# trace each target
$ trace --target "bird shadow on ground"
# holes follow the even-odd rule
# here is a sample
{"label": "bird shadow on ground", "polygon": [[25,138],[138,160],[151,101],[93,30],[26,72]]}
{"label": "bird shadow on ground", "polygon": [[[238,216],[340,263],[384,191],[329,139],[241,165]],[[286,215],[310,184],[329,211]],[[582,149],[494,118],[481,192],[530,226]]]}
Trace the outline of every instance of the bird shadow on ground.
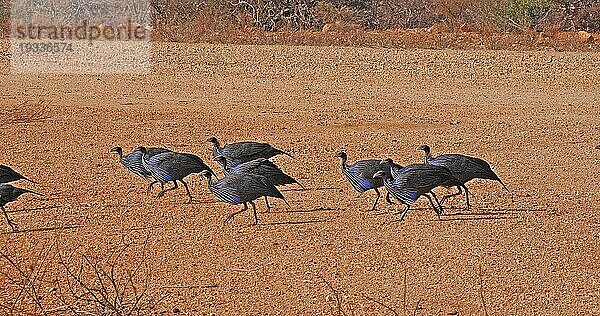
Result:
{"label": "bird shadow on ground", "polygon": [[288,189],[281,189],[280,192],[298,192],[310,190],[307,188],[304,189],[300,188],[290,188]]}
{"label": "bird shadow on ground", "polygon": [[186,203],[186,204],[191,205],[195,205],[212,204],[217,204],[222,203],[222,202],[214,200],[208,201],[200,201],[192,200],[192,203]]}
{"label": "bird shadow on ground", "polygon": [[[473,220],[483,220],[506,219],[518,218],[518,214],[537,212],[549,212],[549,209],[533,209],[505,208],[501,208],[497,209],[489,208],[480,208],[473,212],[467,211],[466,213],[464,208],[453,208],[456,210],[460,210],[460,212],[454,213],[449,213],[443,214],[439,221],[450,221]],[[452,210],[452,208],[444,208],[446,209]]]}
{"label": "bird shadow on ground", "polygon": [[[486,208],[477,209],[475,212],[468,211],[464,208],[456,207],[455,208],[449,207],[445,207],[444,210],[460,210],[460,212],[454,213],[447,213],[443,214],[438,218],[433,221],[466,221],[489,220],[497,220],[514,219],[519,217],[519,214],[534,212],[551,212],[547,209],[534,209],[502,208],[498,209]],[[375,210],[373,215],[377,216],[382,215],[398,215],[390,211],[381,211]],[[433,211],[431,208],[411,208],[411,211],[426,211],[428,210]],[[386,223],[386,225],[392,223],[401,222],[398,220],[393,220]]]}
{"label": "bird shadow on ground", "polygon": [[254,226],[265,226],[286,225],[296,225],[309,224],[324,223],[329,221],[327,220],[309,220],[307,221],[288,221],[272,222],[264,223],[260,222],[255,225],[251,225]]}
{"label": "bird shadow on ground", "polygon": [[44,206],[26,209],[14,210],[7,210],[7,213],[22,213],[36,211],[46,210],[63,208],[65,206],[59,205],[51,205],[47,206]]}
{"label": "bird shadow on ground", "polygon": [[49,227],[36,228],[21,230],[5,232],[0,233],[0,234],[5,235],[11,234],[30,233],[35,232],[56,231],[61,230],[76,229],[84,226],[82,225],[71,225],[69,226]]}
{"label": "bird shadow on ground", "polygon": [[[518,218],[518,216],[484,216],[484,215],[480,213],[478,214],[467,214],[463,215],[447,214],[443,215],[438,219],[436,221],[467,221],[488,220],[498,220],[511,219]],[[458,216],[456,217],[451,217],[453,216]]]}
{"label": "bird shadow on ground", "polygon": [[338,210],[334,208],[320,207],[321,208],[317,208],[308,210],[289,210],[275,211],[271,211],[259,212],[259,214],[279,214],[284,213],[282,214],[289,213],[303,213],[322,212],[336,211]]}
{"label": "bird shadow on ground", "polygon": [[308,187],[304,189],[296,189],[282,190],[282,192],[285,191],[320,191],[333,190],[337,190],[340,188],[336,187],[324,187],[310,188]]}

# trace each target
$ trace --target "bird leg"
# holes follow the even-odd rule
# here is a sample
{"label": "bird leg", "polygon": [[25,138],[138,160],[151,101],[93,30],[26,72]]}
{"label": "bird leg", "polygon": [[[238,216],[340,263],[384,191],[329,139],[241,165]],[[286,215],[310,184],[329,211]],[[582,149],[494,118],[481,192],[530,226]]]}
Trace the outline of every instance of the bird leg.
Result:
{"label": "bird leg", "polygon": [[258,224],[258,220],[256,206],[252,201],[248,202],[252,205],[253,209],[254,219],[254,223],[255,225]]}
{"label": "bird leg", "polygon": [[161,192],[156,196],[157,199],[162,197],[164,196],[166,192],[178,189],[178,185],[176,181],[173,181],[174,185],[174,187],[170,188],[165,190],[163,186],[163,188]]}
{"label": "bird leg", "polygon": [[436,194],[432,191],[431,190],[431,194],[435,200],[438,206],[439,210],[439,215],[444,214],[444,210],[442,206],[442,205],[438,199]]}
{"label": "bird leg", "polygon": [[376,188],[374,188],[375,193],[376,191],[377,196],[373,205],[372,210],[373,211],[377,210],[376,209],[376,206],[380,197],[380,193],[378,189]]}
{"label": "bird leg", "polygon": [[394,203],[390,197],[390,193],[388,191],[386,194],[386,197],[385,197],[388,204],[393,205]]}
{"label": "bird leg", "polygon": [[457,186],[458,192],[442,197],[441,202],[442,204],[446,202],[445,201],[452,197],[460,195],[462,195],[462,191],[461,186]]}
{"label": "bird leg", "polygon": [[[431,191],[425,194],[425,195],[428,199],[429,200],[432,207],[436,213],[439,219],[441,214],[443,213],[443,210],[437,198],[437,197],[433,191]],[[435,201],[438,203],[439,209],[436,206],[433,202],[432,197],[431,199],[430,195],[434,197]]]}
{"label": "bird leg", "polygon": [[18,231],[17,225],[9,218],[8,214],[5,209],[4,206],[1,206],[2,210],[7,221],[7,222],[11,228],[14,232]]}
{"label": "bird leg", "polygon": [[150,183],[147,188],[147,194],[150,194],[154,185],[157,183],[159,183],[159,181],[154,181]]}
{"label": "bird leg", "polygon": [[192,196],[188,187],[187,183],[182,180],[178,180],[184,185],[184,187],[186,190],[186,192],[189,198],[188,200],[188,204],[190,204],[192,201]]}
{"label": "bird leg", "polygon": [[248,209],[247,203],[245,202],[243,203],[243,207],[242,209],[227,216],[225,223],[227,223],[233,220],[233,219],[236,215],[245,211]]}
{"label": "bird leg", "polygon": [[465,195],[467,207],[467,210],[470,210],[471,208],[470,202],[469,199],[469,191],[467,187],[463,185],[463,187],[465,191]]}
{"label": "bird leg", "polygon": [[[401,213],[401,217],[400,217],[399,221],[403,221],[404,218],[410,207],[410,205],[406,204],[405,207]],[[398,212],[394,213],[396,215],[401,212]]]}
{"label": "bird leg", "polygon": [[268,200],[266,196],[264,197],[266,205],[268,211],[270,211],[271,208],[268,202]]}

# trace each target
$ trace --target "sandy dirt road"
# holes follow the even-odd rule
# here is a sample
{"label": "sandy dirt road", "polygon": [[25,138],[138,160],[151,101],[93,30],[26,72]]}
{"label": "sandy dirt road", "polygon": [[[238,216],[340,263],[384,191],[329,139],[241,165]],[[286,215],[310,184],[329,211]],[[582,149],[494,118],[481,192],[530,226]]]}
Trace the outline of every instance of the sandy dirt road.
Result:
{"label": "sandy dirt road", "polygon": [[[55,250],[105,255],[124,240],[138,241],[150,236],[146,251],[151,295],[170,295],[156,308],[169,314],[208,315],[422,315],[600,315],[600,229],[598,181],[600,177],[600,150],[593,149],[600,141],[600,53],[391,50],[380,49],[225,46],[162,44],[155,46],[153,73],[146,75],[11,75],[6,54],[0,61],[0,137],[2,144],[0,163],[9,164],[41,184],[18,183],[46,194],[44,198],[24,197],[7,207],[23,232],[14,234],[1,222],[0,249],[25,264],[56,240]],[[144,183],[126,171],[108,151],[113,146],[155,145],[198,154],[218,170],[210,158],[209,135],[229,142],[249,139],[269,142],[295,156],[274,158],[279,165],[307,187],[307,191],[285,190],[291,209],[276,201],[268,214],[260,200],[260,225],[253,226],[250,213],[238,215],[232,224],[222,225],[226,215],[238,209],[218,202],[198,176],[189,177],[194,202],[187,205],[183,189],[156,200],[145,195]],[[417,145],[430,144],[434,153],[458,152],[486,158],[511,190],[509,195],[496,183],[480,180],[470,184],[474,209],[465,212],[462,197],[449,202],[446,215],[439,220],[429,208],[426,199],[420,200],[400,224],[391,213],[401,208],[380,203],[380,212],[368,212],[374,193],[356,194],[340,174],[340,161],[332,156],[345,147],[351,159],[391,157],[404,165],[422,160]],[[0,303],[11,300],[10,280],[0,277],[6,288],[0,292]],[[49,298],[52,286],[49,280],[40,290]],[[3,272],[11,269],[5,261],[0,261]]]}

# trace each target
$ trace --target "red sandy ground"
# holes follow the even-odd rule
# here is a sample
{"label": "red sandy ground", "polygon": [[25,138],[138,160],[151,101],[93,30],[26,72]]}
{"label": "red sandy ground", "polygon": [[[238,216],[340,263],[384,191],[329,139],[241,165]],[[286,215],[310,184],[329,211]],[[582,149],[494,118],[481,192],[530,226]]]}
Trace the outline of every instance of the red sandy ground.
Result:
{"label": "red sandy ground", "polygon": [[[0,138],[3,144],[0,159],[41,184],[17,183],[47,194],[42,198],[27,196],[7,207],[23,232],[13,234],[3,222],[0,249],[25,266],[54,239],[57,251],[105,255],[124,240],[140,240],[151,235],[146,249],[151,295],[169,294],[155,311],[193,315],[431,315],[600,315],[600,232],[598,180],[600,152],[592,148],[599,143],[600,53],[394,50],[389,49],[263,46],[219,46],[195,44],[155,44],[154,72],[148,75],[11,75],[6,53],[0,60]],[[294,158],[278,157],[274,160],[307,187],[306,191],[284,191],[292,207],[288,209],[278,200],[268,214],[259,200],[260,224],[254,227],[250,213],[242,213],[229,225],[222,224],[227,214],[239,209],[216,201],[200,178],[191,175],[189,182],[195,201],[187,205],[183,189],[158,200],[145,195],[143,182],[124,169],[108,151],[113,146],[157,145],[200,155],[215,168],[206,138],[214,135],[226,141],[263,140],[293,154]],[[481,180],[471,183],[473,210],[462,210],[463,198],[452,200],[440,221],[428,207],[426,198],[419,201],[403,222],[392,222],[401,206],[380,204],[380,212],[368,212],[375,194],[356,194],[340,173],[340,161],[332,156],[345,147],[351,159],[391,157],[404,165],[422,160],[416,146],[427,143],[437,153],[458,152],[486,158],[511,190],[509,195],[496,183]],[[6,277],[0,276],[0,304],[9,302],[17,289]],[[40,292],[51,303],[52,279],[61,272],[48,273]],[[6,260],[1,260],[0,270],[13,273]]]}

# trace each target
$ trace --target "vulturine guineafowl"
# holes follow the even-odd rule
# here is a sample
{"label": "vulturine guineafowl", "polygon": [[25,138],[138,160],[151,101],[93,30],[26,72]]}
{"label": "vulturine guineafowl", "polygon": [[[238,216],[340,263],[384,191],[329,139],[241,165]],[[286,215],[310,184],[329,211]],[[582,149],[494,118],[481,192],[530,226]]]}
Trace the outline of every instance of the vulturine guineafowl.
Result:
{"label": "vulturine guineafowl", "polygon": [[189,198],[188,203],[191,203],[192,197],[187,184],[183,179],[191,174],[207,171],[214,175],[214,172],[205,164],[201,158],[195,155],[187,153],[179,153],[171,151],[160,153],[153,156],[149,156],[146,147],[138,147],[142,154],[142,160],[144,168],[149,171],[154,179],[163,185],[169,182],[173,182],[174,187],[167,189],[163,189],[156,197],[160,198],[167,192],[178,188],[177,180],[184,185],[187,194]]}
{"label": "vulturine guineafowl", "polygon": [[254,217],[254,223],[257,224],[258,220],[256,206],[253,201],[261,197],[273,197],[281,199],[289,206],[281,192],[265,177],[253,174],[241,173],[233,173],[217,181],[212,179],[212,173],[204,170],[201,174],[207,178],[209,190],[220,200],[226,203],[233,205],[243,204],[242,210],[233,213],[228,216],[225,222],[229,222],[238,214],[248,209],[247,203],[252,205]]}
{"label": "vulturine guineafowl", "polygon": [[[387,191],[399,201],[406,205],[401,214],[400,222],[403,220],[411,205],[416,202],[420,196],[426,196],[429,200],[435,212],[439,217],[443,213],[443,209],[432,189],[441,186],[445,187],[458,185],[459,181],[453,177],[450,171],[443,167],[424,164],[413,164],[397,170],[386,169],[378,172],[373,177],[382,179]],[[381,165],[390,165],[390,160],[382,160]],[[437,208],[433,201],[432,197],[437,201]]]}
{"label": "vulturine guineafowl", "polygon": [[425,163],[433,165],[445,167],[451,172],[454,177],[460,181],[460,185],[457,185],[458,191],[459,192],[442,197],[442,203],[448,199],[448,198],[462,194],[462,189],[464,189],[467,209],[471,208],[469,197],[469,191],[465,184],[471,180],[479,178],[480,179],[486,179],[498,181],[506,191],[510,192],[506,186],[492,169],[488,163],[480,158],[472,157],[460,154],[446,154],[435,157],[431,157],[431,148],[427,145],[423,145],[416,148],[425,152]]}
{"label": "vulturine guineafowl", "polygon": [[292,156],[288,153],[273,147],[269,144],[249,141],[239,142],[228,144],[222,147],[218,139],[214,137],[207,138],[207,141],[213,143],[213,158],[214,158],[220,155],[225,157],[226,161],[226,170],[242,163],[251,161],[260,158],[268,159],[281,154],[291,157]]}
{"label": "vulturine guineafowl", "polygon": [[[380,196],[379,188],[384,186],[382,178],[374,178],[373,175],[382,170],[381,160],[375,159],[360,160],[350,165],[347,162],[347,153],[343,150],[336,154],[336,157],[341,158],[342,162],[341,166],[342,172],[350,184],[357,192],[362,193],[370,190],[374,190],[377,196],[373,205],[372,210],[375,210]],[[390,198],[389,191],[386,195],[386,200],[389,204],[393,204]]]}
{"label": "vulturine guineafowl", "polygon": [[[118,146],[111,149],[110,152],[114,152],[119,155],[119,159],[123,166],[125,167],[133,173],[144,180],[148,180],[153,179],[151,173],[144,166],[142,160],[142,154],[139,148],[134,149],[133,151],[126,155],[123,154],[123,149]],[[170,152],[170,150],[162,148],[149,147],[145,147],[148,157],[152,157],[153,156],[161,153]],[[155,180],[148,184],[147,192],[150,192],[154,184],[159,183],[159,181]],[[161,183],[162,190],[165,186]]]}
{"label": "vulturine guineafowl", "polygon": [[[224,156],[220,155],[213,159],[222,166],[224,174],[227,175],[238,173],[247,173],[254,174],[266,177],[274,186],[282,186],[290,184],[296,184],[305,190],[304,186],[295,179],[282,171],[276,164],[264,158],[259,158],[252,161],[246,162],[229,169],[230,170],[225,169],[226,164],[226,160]],[[265,202],[268,210],[270,208],[267,197],[265,195]]]}

